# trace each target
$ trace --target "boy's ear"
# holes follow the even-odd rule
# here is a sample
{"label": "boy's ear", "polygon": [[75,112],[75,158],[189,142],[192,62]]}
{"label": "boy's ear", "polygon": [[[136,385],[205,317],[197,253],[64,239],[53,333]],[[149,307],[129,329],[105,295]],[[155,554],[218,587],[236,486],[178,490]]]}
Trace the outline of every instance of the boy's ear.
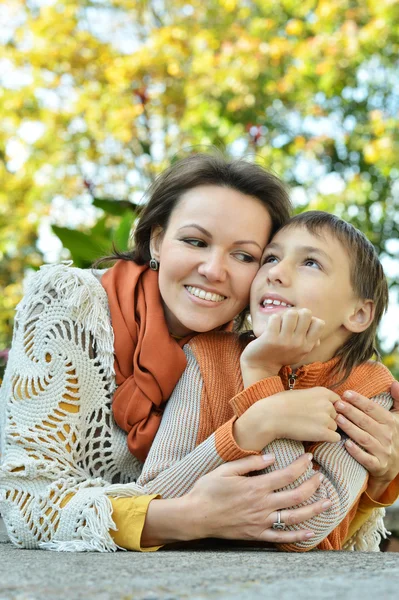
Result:
{"label": "boy's ear", "polygon": [[164,232],[163,228],[159,225],[154,225],[151,230],[150,245],[150,249],[151,257],[159,261],[160,260],[160,256]]}
{"label": "boy's ear", "polygon": [[348,316],[344,325],[347,330],[353,333],[360,333],[366,330],[370,326],[374,319],[375,311],[375,306],[374,301],[370,300],[363,300],[358,303],[355,307],[352,313]]}

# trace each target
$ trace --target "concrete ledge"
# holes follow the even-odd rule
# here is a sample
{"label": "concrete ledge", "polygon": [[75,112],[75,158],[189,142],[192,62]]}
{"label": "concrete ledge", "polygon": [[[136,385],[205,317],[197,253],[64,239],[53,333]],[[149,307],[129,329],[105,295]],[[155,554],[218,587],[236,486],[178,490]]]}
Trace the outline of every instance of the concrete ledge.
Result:
{"label": "concrete ledge", "polygon": [[67,553],[56,553],[37,550],[19,550],[8,543],[3,533],[0,545],[0,600],[34,600],[44,599],[77,600],[90,598],[102,600],[162,600],[185,599],[201,600],[210,599],[247,600],[268,597],[284,600],[332,599],[351,600],[358,598],[374,600],[375,596],[382,598],[395,598],[399,587],[399,553],[326,553],[288,554],[247,547],[169,550],[146,554],[121,552],[115,554]]}

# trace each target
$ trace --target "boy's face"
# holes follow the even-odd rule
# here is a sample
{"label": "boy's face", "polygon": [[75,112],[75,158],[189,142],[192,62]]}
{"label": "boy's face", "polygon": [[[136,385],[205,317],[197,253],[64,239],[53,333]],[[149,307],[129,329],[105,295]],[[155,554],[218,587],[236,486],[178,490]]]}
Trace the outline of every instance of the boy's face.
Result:
{"label": "boy's face", "polygon": [[324,361],[333,357],[336,351],[346,340],[350,334],[348,327],[350,317],[356,312],[356,307],[359,301],[354,292],[350,280],[350,259],[345,249],[339,241],[333,237],[327,229],[319,237],[311,234],[305,227],[298,226],[281,230],[274,237],[264,252],[260,268],[252,284],[250,304],[252,322],[255,335],[259,338],[270,315],[284,311],[289,307],[311,309],[312,315],[326,321],[320,346],[307,357],[307,362]]}

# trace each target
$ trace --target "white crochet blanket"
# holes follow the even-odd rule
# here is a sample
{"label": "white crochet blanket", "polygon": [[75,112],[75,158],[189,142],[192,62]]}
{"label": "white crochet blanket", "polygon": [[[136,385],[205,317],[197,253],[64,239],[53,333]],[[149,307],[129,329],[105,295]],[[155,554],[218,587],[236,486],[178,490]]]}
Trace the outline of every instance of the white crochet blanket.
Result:
{"label": "white crochet blanket", "polygon": [[[93,273],[63,265],[45,266],[33,277],[25,296],[17,308],[12,346],[0,396],[0,510],[12,542],[20,547],[65,550],[87,550],[108,551],[117,549],[108,530],[113,527],[111,502],[107,496],[127,496],[144,494],[144,490],[133,483],[141,472],[141,463],[127,450],[126,435],[114,422],[111,411],[111,399],[115,385],[113,365],[113,337],[106,294],[99,280]],[[69,494],[75,494],[61,511],[60,507]]]}

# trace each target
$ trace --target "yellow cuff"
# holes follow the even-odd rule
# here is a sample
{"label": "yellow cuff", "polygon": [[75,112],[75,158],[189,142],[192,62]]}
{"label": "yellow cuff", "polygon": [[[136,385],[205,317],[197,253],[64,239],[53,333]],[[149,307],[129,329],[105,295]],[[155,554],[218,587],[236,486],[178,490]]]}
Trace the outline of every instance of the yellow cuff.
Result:
{"label": "yellow cuff", "polygon": [[366,489],[361,496],[356,514],[349,526],[349,530],[344,543],[353,536],[370,517],[374,509],[379,508],[385,508],[392,505],[397,499],[399,495],[399,475],[390,484],[387,489],[377,501],[370,497]]}
{"label": "yellow cuff", "polygon": [[128,550],[146,552],[155,551],[163,546],[158,546],[141,548],[141,538],[147,513],[149,503],[156,498],[160,498],[160,495],[144,495],[135,497],[120,497],[118,498],[110,497],[113,509],[112,517],[117,529],[116,531],[110,529],[110,534],[114,541],[117,545]]}

